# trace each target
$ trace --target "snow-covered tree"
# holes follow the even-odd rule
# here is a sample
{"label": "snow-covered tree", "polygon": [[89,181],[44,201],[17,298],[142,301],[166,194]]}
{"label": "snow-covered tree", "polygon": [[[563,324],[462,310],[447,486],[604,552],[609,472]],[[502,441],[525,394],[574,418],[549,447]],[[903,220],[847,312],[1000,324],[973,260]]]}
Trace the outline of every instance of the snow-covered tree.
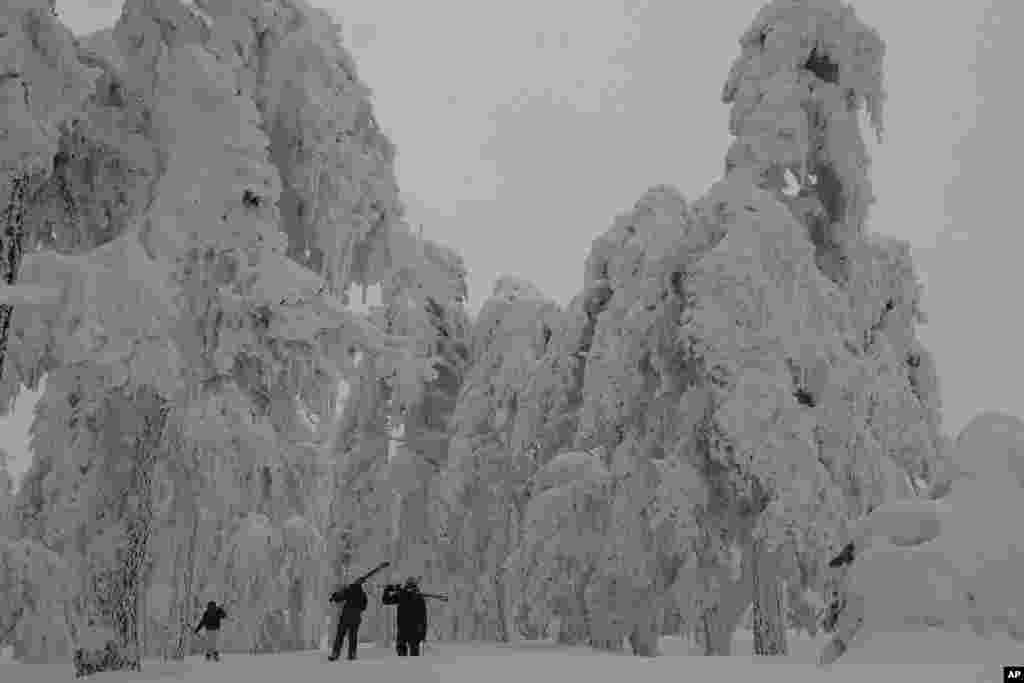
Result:
{"label": "snow-covered tree", "polygon": [[444,529],[451,598],[447,607],[447,630],[453,639],[513,639],[515,609],[504,564],[518,541],[524,511],[526,482],[533,472],[533,457],[513,445],[521,398],[551,338],[551,330],[559,313],[556,305],[541,295],[534,285],[518,278],[500,277],[476,318],[471,335],[470,364],[451,418],[452,439],[438,489],[440,522]]}
{"label": "snow-covered tree", "polygon": [[[754,574],[755,649],[762,654],[785,651],[777,583],[787,579],[798,587],[814,575],[815,555],[835,547],[844,517],[856,516],[898,490],[906,475],[928,478],[939,440],[934,372],[914,333],[914,323],[921,321],[918,286],[906,245],[866,234],[867,209],[873,199],[867,174],[868,159],[860,135],[859,114],[863,109],[880,136],[882,128],[882,42],[874,31],[860,23],[851,7],[838,1],[822,3],[772,2],[762,9],[741,39],[742,53],[733,66],[722,99],[731,104],[730,129],[736,138],[727,156],[726,175],[704,201],[726,236],[688,271],[683,284],[688,301],[680,336],[700,360],[701,383],[709,390],[710,410],[702,427],[709,460],[726,468],[716,476],[734,490],[733,500],[750,508],[740,516],[755,520],[743,572]],[[795,547],[798,561],[783,573],[777,558],[766,566],[762,563],[788,545]],[[738,616],[746,600],[739,601],[730,618]]]}
{"label": "snow-covered tree", "polygon": [[[0,91],[3,105],[0,117],[0,200],[2,228],[0,243],[0,286],[11,286],[17,281],[23,253],[32,247],[33,236],[25,224],[29,198],[54,170],[54,155],[57,150],[60,129],[89,93],[95,73],[80,62],[71,32],[54,17],[49,4],[43,0],[19,0],[6,3],[0,13]],[[8,301],[0,299],[0,373],[3,372],[12,307]]]}
{"label": "snow-covered tree", "polygon": [[[417,364],[411,374],[371,353],[359,360],[359,376],[347,387],[348,399],[329,446],[340,464],[331,518],[337,529],[331,557],[337,559],[333,581],[341,580],[345,567],[367,567],[389,558],[396,574],[421,576],[432,582],[442,577],[430,500],[435,477],[448,456],[448,421],[455,404],[467,359],[469,324],[463,305],[466,297],[465,270],[460,257],[450,249],[407,233],[396,234],[393,251],[411,250],[407,259],[396,259],[396,266],[382,288],[382,304],[371,309],[370,319],[384,331],[409,338]],[[364,631],[369,637],[390,638],[393,620],[388,610],[369,610]]]}
{"label": "snow-covered tree", "polygon": [[[46,390],[35,428],[36,458],[21,508],[29,533],[71,549],[78,527],[74,511],[91,510],[91,524],[105,519],[92,552],[80,547],[82,580],[97,574],[88,568],[120,551],[119,521],[137,517],[101,503],[124,479],[100,482],[97,472],[137,463],[125,500],[145,507],[147,562],[159,551],[172,567],[186,565],[178,577],[165,572],[149,591],[149,575],[140,574],[124,605],[150,595],[170,599],[160,637],[177,640],[173,654],[184,655],[197,593],[217,580],[227,592],[243,575],[214,578],[216,567],[227,566],[237,517],[262,513],[285,539],[293,528],[326,532],[329,520],[331,454],[316,446],[332,434],[341,379],[355,379],[357,349],[411,388],[431,372],[431,358],[418,358],[408,338],[389,335],[345,307],[349,287],[390,281],[395,271],[429,263],[404,224],[393,173],[394,150],[375,122],[367,94],[328,16],[303,4],[241,2],[149,3],[128,1],[116,26],[79,41],[76,65],[100,73],[82,106],[50,106],[69,122],[47,156],[57,169],[25,202],[34,240],[19,269],[21,287],[4,295],[26,301],[15,309],[3,387],[5,406],[23,383],[34,388],[46,374]],[[308,575],[301,588],[307,599],[268,605],[265,620],[285,611],[291,624],[266,634],[243,634],[233,646],[251,648],[317,642],[321,601],[308,599],[324,578]],[[125,399],[141,392],[151,399],[147,444],[137,457],[98,448],[102,435],[114,431]],[[284,544],[290,566],[323,565],[321,543]],[[424,274],[426,292],[437,297],[436,279]],[[156,474],[170,474],[171,485],[151,486]],[[127,646],[138,639],[123,627],[120,636]]]}
{"label": "snow-covered tree", "polygon": [[[603,567],[577,570],[572,582],[593,581],[594,613],[608,612],[609,585],[672,595],[708,653],[725,653],[741,615],[753,604],[756,650],[764,654],[785,652],[785,592],[803,627],[814,628],[808,591],[822,586],[821,560],[841,544],[844,524],[887,498],[911,495],[907,482],[934,479],[940,444],[934,364],[915,336],[914,325],[921,321],[920,290],[906,244],[867,234],[865,217],[872,199],[858,113],[866,108],[870,122],[881,132],[881,40],[839,1],[822,3],[769,2],[743,37],[722,97],[732,108],[729,128],[736,138],[727,155],[725,177],[691,206],[673,188],[653,188],[596,243],[588,260],[584,295],[588,331],[579,412],[571,415],[575,449],[599,449],[610,475],[602,539]],[[636,614],[622,635],[657,632],[656,617]],[[535,423],[520,431],[519,444],[540,447],[544,433]],[[658,602],[633,593],[632,605]]]}
{"label": "snow-covered tree", "polygon": [[0,648],[13,643],[15,656],[24,661],[44,662],[56,657],[68,654],[67,647],[65,609],[73,589],[69,568],[60,556],[37,542],[27,539],[15,540],[0,537],[0,644]]}
{"label": "snow-covered tree", "polygon": [[465,271],[461,258],[453,251],[428,240],[421,242],[428,268],[397,273],[397,281],[385,295],[385,329],[414,338],[418,355],[432,363],[433,374],[410,399],[403,399],[403,392],[393,392],[391,427],[398,436],[391,441],[388,457],[388,482],[396,498],[396,514],[392,529],[392,563],[396,571],[405,576],[419,576],[430,586],[446,580],[436,532],[436,519],[431,502],[438,483],[438,476],[449,457],[450,425],[469,359],[470,323],[463,306],[466,296]]}
{"label": "snow-covered tree", "polygon": [[[12,126],[35,131],[2,148],[7,202],[0,302],[0,403],[6,411],[22,386],[46,388],[32,428],[34,460],[15,503],[18,533],[66,564],[79,597],[63,611],[72,646],[82,646],[91,627],[107,627],[132,654],[186,655],[196,608],[206,599],[230,601],[224,648],[258,651],[308,647],[321,641],[325,588],[386,558],[401,572],[447,585],[451,597],[437,631],[447,637],[501,639],[540,634],[554,620],[558,639],[653,656],[662,631],[680,628],[698,635],[707,653],[726,653],[740,618],[751,606],[757,653],[784,653],[787,622],[814,629],[813,592],[830,579],[820,568],[848,539],[847,523],[883,503],[957,485],[958,469],[938,430],[940,410],[934,361],[916,338],[921,292],[907,244],[867,233],[867,211],[872,199],[859,114],[881,134],[883,42],[841,1],[772,1],[753,19],[723,90],[733,136],[723,178],[693,203],[667,185],[652,187],[592,244],[581,292],[562,310],[522,278],[501,277],[474,322],[466,314],[465,267],[457,253],[422,237],[406,225],[394,175],[394,149],[376,121],[368,93],[328,14],[293,0],[128,1],[116,26],[76,41],[42,7],[25,0],[2,16],[22,28],[8,34],[6,93],[29,92],[5,112]],[[348,308],[351,289],[380,288],[381,301],[365,315]],[[388,636],[391,616],[371,609],[365,633]],[[17,638],[40,638],[35,625]],[[43,652],[34,639],[20,651]]]}
{"label": "snow-covered tree", "polygon": [[[519,545],[507,561],[513,572],[514,586],[521,599],[531,607],[527,617],[534,622],[553,618],[558,625],[554,638],[559,642],[573,644],[583,643],[600,644],[599,639],[614,628],[614,624],[603,624],[604,629],[594,627],[591,621],[588,590],[592,579],[600,568],[607,541],[607,524],[610,495],[610,476],[600,457],[585,451],[568,451],[560,454],[541,467],[531,479],[531,495],[522,524],[522,535]],[[605,616],[615,620],[614,611],[609,609]]]}

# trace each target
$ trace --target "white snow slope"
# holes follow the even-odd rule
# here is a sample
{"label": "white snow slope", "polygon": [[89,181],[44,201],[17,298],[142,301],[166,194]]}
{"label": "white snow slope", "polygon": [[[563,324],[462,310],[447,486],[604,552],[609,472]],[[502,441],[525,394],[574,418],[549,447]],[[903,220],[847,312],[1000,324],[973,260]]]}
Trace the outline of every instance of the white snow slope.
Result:
{"label": "white snow slope", "polygon": [[[221,663],[207,663],[200,657],[191,657],[182,663],[148,661],[142,674],[99,674],[84,680],[94,683],[175,680],[185,683],[220,683],[293,680],[305,683],[363,683],[417,681],[423,683],[506,683],[557,679],[617,683],[625,680],[678,682],[745,681],[796,683],[815,681],[896,683],[907,680],[934,683],[1001,683],[1003,665],[1024,664],[1024,648],[1003,637],[981,640],[968,633],[958,634],[938,632],[879,634],[858,653],[845,657],[828,670],[817,669],[815,662],[822,641],[790,635],[790,657],[751,657],[751,633],[737,632],[733,657],[690,656],[689,642],[676,638],[662,638],[662,657],[650,659],[596,652],[584,647],[562,647],[546,642],[525,642],[513,645],[446,643],[431,646],[424,658],[398,658],[393,652],[370,644],[363,647],[358,662],[328,662],[323,651],[269,655],[225,654]],[[49,683],[72,679],[70,664],[25,665],[0,661],[0,681],[7,683]]]}

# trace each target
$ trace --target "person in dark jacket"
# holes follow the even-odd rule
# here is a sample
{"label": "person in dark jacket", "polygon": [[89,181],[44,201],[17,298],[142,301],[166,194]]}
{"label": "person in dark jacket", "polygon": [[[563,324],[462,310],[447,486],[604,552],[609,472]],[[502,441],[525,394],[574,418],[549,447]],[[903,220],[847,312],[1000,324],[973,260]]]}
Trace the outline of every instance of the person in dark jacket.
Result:
{"label": "person in dark jacket", "polygon": [[839,568],[849,564],[852,564],[856,556],[855,547],[855,543],[851,542],[846,544],[839,554],[829,562],[829,568]]}
{"label": "person in dark jacket", "polygon": [[222,620],[227,618],[227,612],[214,601],[209,601],[199,623],[195,629],[195,634],[199,634],[200,630],[206,629],[204,642],[205,660],[219,661],[220,657],[218,647],[219,633]]}
{"label": "person in dark jacket", "polygon": [[402,587],[395,584],[386,586],[382,599],[383,604],[397,606],[397,622],[396,651],[399,656],[420,656],[420,644],[425,640],[427,629],[427,611],[425,597],[420,591],[418,583],[415,578],[410,577]]}
{"label": "person in dark jacket", "polygon": [[358,641],[358,633],[363,611],[367,608],[368,600],[363,584],[365,579],[360,579],[331,594],[330,602],[341,605],[341,611],[329,661],[336,661],[340,655],[343,641],[347,636],[348,640],[347,660],[356,660]]}

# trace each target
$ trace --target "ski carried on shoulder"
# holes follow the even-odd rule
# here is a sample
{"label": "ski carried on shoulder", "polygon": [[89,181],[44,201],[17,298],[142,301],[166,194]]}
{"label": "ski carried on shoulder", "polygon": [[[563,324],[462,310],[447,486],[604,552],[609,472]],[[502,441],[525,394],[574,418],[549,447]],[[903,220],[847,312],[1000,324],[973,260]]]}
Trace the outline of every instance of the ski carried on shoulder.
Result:
{"label": "ski carried on shoulder", "polygon": [[363,582],[367,580],[384,569],[390,567],[391,563],[388,561],[384,561],[379,564],[373,569],[368,572],[355,580],[351,583],[359,583]]}

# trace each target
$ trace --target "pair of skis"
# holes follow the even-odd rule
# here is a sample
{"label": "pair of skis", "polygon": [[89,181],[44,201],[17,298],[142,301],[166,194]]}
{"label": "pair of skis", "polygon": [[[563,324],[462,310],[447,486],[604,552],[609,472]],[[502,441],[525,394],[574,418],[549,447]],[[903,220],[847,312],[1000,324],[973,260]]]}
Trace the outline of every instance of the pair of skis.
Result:
{"label": "pair of skis", "polygon": [[391,563],[388,561],[379,563],[376,567],[360,577],[350,583],[360,583],[364,582],[384,569],[391,566]]}

